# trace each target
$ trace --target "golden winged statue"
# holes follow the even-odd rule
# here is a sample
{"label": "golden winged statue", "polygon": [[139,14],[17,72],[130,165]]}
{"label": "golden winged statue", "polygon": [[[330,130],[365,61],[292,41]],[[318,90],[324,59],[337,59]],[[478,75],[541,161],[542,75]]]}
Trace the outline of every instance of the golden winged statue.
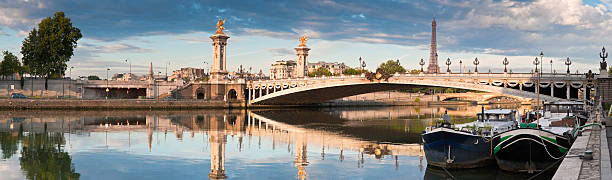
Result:
{"label": "golden winged statue", "polygon": [[299,40],[300,42],[299,47],[306,47],[306,43],[308,39],[309,38],[305,35],[300,37],[299,36]]}
{"label": "golden winged statue", "polygon": [[217,28],[215,35],[216,34],[224,34],[223,29],[226,29],[223,26],[225,22],[225,18],[224,20],[220,19],[219,19],[216,26]]}

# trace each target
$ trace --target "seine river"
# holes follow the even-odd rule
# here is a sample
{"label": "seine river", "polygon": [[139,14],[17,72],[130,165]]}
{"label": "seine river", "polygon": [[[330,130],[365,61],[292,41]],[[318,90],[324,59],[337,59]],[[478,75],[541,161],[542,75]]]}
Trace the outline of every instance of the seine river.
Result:
{"label": "seine river", "polygon": [[[447,172],[441,169],[428,168],[421,143],[420,133],[447,110],[454,122],[468,122],[476,119],[475,114],[481,110],[480,106],[443,106],[439,107],[387,107],[288,109],[158,111],[1,111],[0,116],[0,136],[1,142],[0,179],[205,179],[209,178],[246,179],[448,179],[453,177],[459,179],[523,179],[531,176],[513,174],[501,171],[495,167]],[[550,179],[550,174],[541,177]]]}

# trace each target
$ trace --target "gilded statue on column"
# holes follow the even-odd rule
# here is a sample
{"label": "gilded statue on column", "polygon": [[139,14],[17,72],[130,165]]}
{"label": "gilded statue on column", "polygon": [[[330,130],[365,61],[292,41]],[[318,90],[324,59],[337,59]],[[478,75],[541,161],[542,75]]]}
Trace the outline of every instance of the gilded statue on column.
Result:
{"label": "gilded statue on column", "polygon": [[219,19],[216,26],[217,29],[215,34],[224,34],[223,29],[226,29],[223,26],[225,22],[225,18],[224,20],[220,19]]}
{"label": "gilded statue on column", "polygon": [[305,35],[300,37],[299,36],[299,40],[300,42],[299,47],[306,47],[306,43],[308,39],[309,38]]}

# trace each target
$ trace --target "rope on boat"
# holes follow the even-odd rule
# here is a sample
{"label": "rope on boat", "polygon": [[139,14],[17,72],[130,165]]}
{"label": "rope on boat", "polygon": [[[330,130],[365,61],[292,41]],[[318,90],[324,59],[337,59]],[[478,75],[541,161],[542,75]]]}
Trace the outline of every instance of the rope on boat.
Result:
{"label": "rope on boat", "polygon": [[557,160],[563,158],[564,155],[561,156],[557,158],[558,157],[555,157],[548,151],[546,143],[545,144],[542,137],[540,137],[540,139],[545,149],[545,150],[550,157]]}
{"label": "rope on boat", "polygon": [[442,167],[442,169],[452,178],[450,179],[454,179],[452,180],[456,179],[446,168]]}
{"label": "rope on boat", "polygon": [[580,130],[580,131],[584,128],[591,126],[600,126],[598,127],[603,128],[603,126],[601,124],[597,123],[590,123],[592,124],[587,124],[583,126],[581,126],[575,129],[572,133],[572,137],[575,137],[575,133]]}

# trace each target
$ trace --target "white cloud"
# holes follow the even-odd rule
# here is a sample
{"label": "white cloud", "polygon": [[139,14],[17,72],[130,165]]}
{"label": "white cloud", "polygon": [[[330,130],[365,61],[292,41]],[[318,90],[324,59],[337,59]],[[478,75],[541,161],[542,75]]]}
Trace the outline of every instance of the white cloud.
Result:
{"label": "white cloud", "polygon": [[539,0],[532,2],[519,2],[504,0],[499,2],[495,2],[491,0],[486,0],[479,3],[474,3],[472,9],[465,15],[465,19],[457,22],[458,26],[452,26],[450,27],[468,28],[475,27],[485,28],[497,26],[518,30],[539,31],[553,29],[552,25],[572,26],[578,29],[589,29],[601,27],[606,27],[610,21],[604,21],[612,16],[603,5],[595,7],[583,4],[582,0]]}
{"label": "white cloud", "polygon": [[260,36],[273,37],[273,38],[288,39],[297,38],[297,34],[288,32],[278,32],[262,29],[244,28],[239,29],[241,30],[247,35]]}

